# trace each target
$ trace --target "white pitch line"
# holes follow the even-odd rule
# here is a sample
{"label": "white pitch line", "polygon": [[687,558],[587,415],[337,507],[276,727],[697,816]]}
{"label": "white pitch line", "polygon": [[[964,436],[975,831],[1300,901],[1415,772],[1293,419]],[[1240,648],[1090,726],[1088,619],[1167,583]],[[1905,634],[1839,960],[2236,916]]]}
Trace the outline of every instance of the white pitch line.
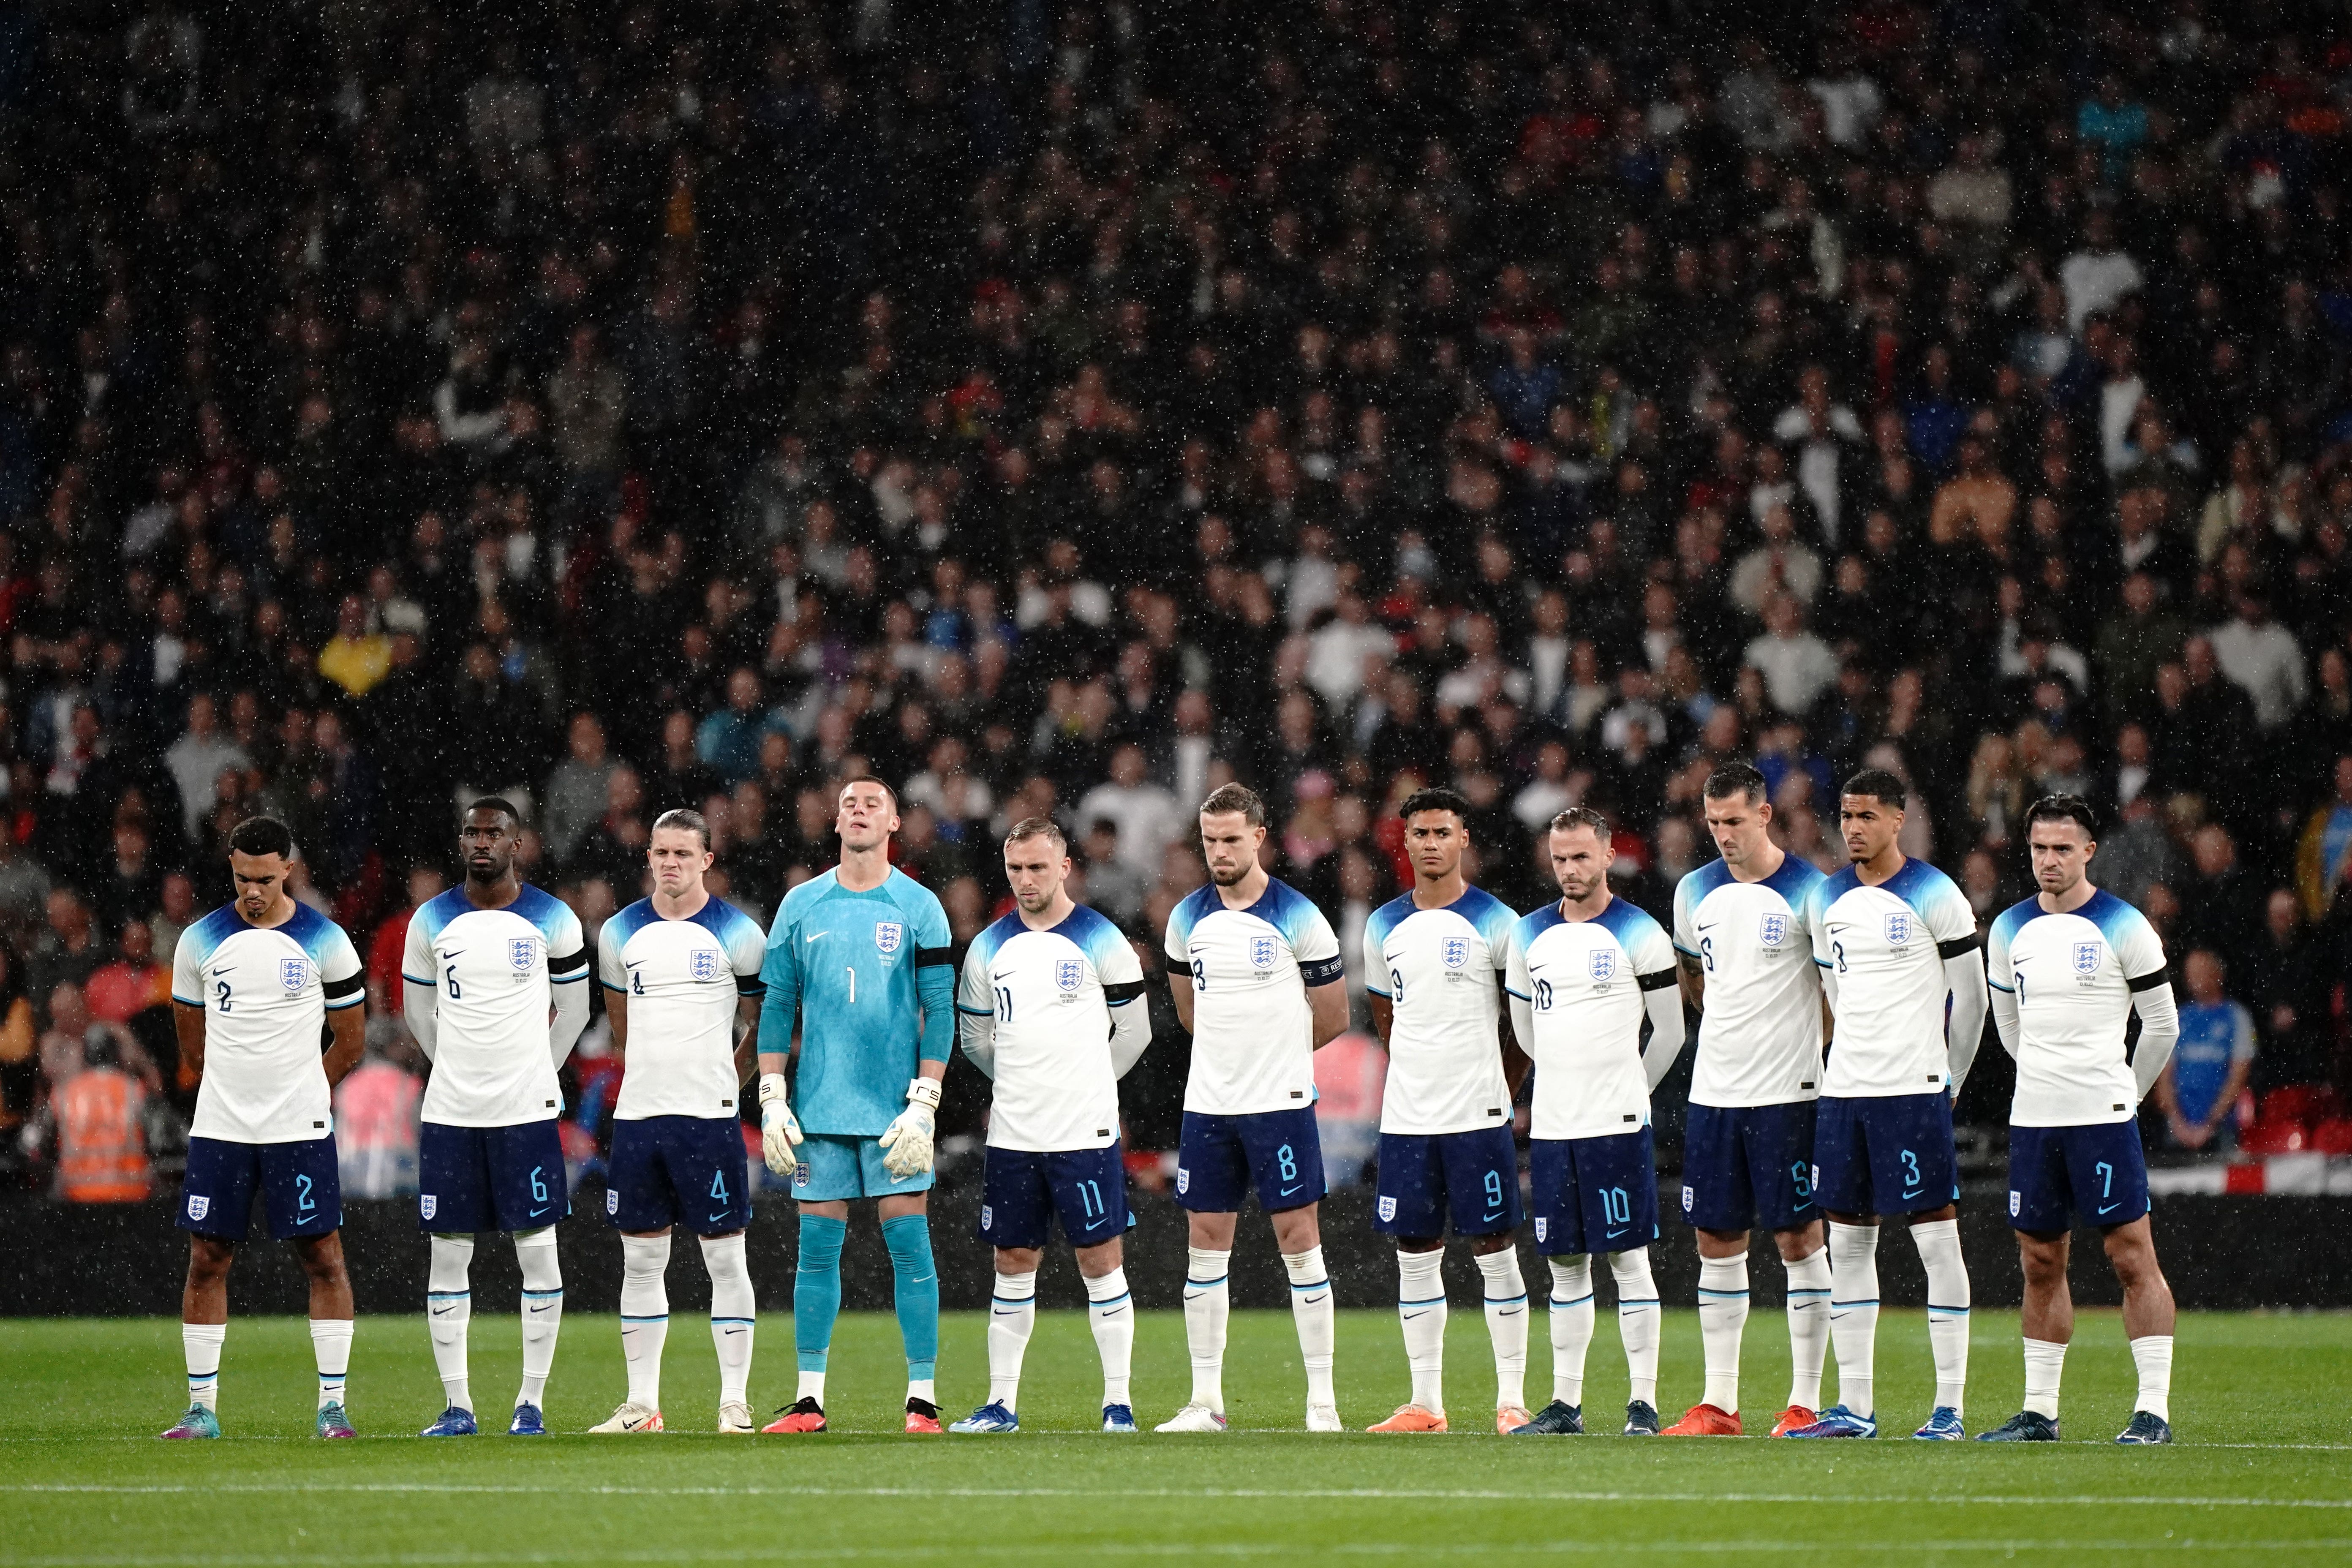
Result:
{"label": "white pitch line", "polygon": [[725,1486],[671,1487],[553,1483],[542,1486],[443,1482],[305,1482],[289,1484],[0,1483],[0,1493],[121,1496],[238,1493],[258,1495],[453,1495],[658,1498],[950,1499],[975,1500],[1202,1500],[1392,1501],[1678,1502],[1954,1506],[2020,1506],[2030,1505],[2352,1510],[2352,1499],[2329,1499],[2094,1494],[1880,1494],[1837,1500],[1815,1492],[1764,1492],[1342,1488],[1254,1489],[994,1488]]}

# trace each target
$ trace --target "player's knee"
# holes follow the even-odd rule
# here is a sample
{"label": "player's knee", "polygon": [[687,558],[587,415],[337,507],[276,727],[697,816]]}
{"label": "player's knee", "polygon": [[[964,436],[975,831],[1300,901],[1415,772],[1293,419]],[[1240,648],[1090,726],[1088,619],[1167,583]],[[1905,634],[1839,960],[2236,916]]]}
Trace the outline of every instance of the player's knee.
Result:
{"label": "player's knee", "polygon": [[994,1252],[994,1267],[999,1274],[1022,1274],[1034,1272],[1041,1267],[1043,1252],[1041,1248],[1016,1247],[997,1247]]}
{"label": "player's knee", "polygon": [[1510,1233],[1499,1233],[1493,1235],[1470,1237],[1469,1249],[1474,1256],[1486,1256],[1510,1249],[1514,1244],[1514,1236]]}
{"label": "player's knee", "polygon": [[236,1244],[209,1237],[192,1237],[189,1259],[188,1277],[193,1284],[212,1284],[226,1277],[234,1259]]}

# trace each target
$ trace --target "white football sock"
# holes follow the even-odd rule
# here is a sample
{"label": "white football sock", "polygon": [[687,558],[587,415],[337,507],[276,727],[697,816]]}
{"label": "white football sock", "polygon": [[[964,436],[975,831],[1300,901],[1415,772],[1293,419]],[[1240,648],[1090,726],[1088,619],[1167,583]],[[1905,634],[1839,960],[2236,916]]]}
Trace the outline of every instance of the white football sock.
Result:
{"label": "white football sock", "polygon": [[2068,1346],[2064,1343],[2025,1338],[2022,1342],[2025,1374],[2025,1392],[2022,1409],[2057,1420],[2063,1363]]}
{"label": "white football sock", "polygon": [[218,1372],[226,1332],[226,1324],[194,1324],[183,1322],[183,1336],[190,1403],[208,1410],[216,1410]]}
{"label": "white football sock", "polygon": [[1960,1244],[1957,1219],[1913,1224],[1910,1230],[1926,1270],[1928,1331],[1937,1379],[1936,1405],[1963,1413],[1969,1349],[1971,1289]]}
{"label": "white football sock", "polygon": [[1422,1253],[1397,1252],[1400,1278],[1400,1318],[1411,1375],[1411,1402],[1435,1415],[1443,1415],[1443,1361],[1444,1335],[1448,1313],[1443,1277],[1443,1247]]}
{"label": "white football sock", "polygon": [[1132,1301],[1123,1268],[1115,1268],[1107,1274],[1084,1279],[1089,1301],[1089,1320],[1104,1371],[1104,1405],[1131,1405],[1130,1376],[1135,1320]]}
{"label": "white football sock", "polygon": [[541,1405],[558,1340],[563,1305],[563,1293],[555,1228],[551,1225],[535,1231],[515,1234],[513,1243],[521,1275],[522,1379],[516,1404]]}
{"label": "white football sock", "polygon": [[1496,1372],[1496,1408],[1524,1407],[1528,1337],[1528,1296],[1515,1247],[1475,1258],[1482,1276],[1485,1314],[1493,1348]]}
{"label": "white football sock", "polygon": [[1187,1275],[1183,1289],[1183,1311],[1192,1371],[1192,1402],[1223,1415],[1222,1370],[1229,1314],[1228,1276],[1232,1251],[1189,1247]]}
{"label": "white football sock", "polygon": [[826,1375],[824,1372],[803,1369],[798,1372],[794,1400],[811,1399],[822,1409],[824,1405]]}
{"label": "white football sock", "polygon": [[701,1253],[711,1281],[711,1331],[720,1373],[720,1404],[748,1404],[748,1380],[753,1352],[756,1326],[756,1297],[748,1275],[745,1237],[740,1233],[730,1237],[700,1238]]}
{"label": "white football sock", "polygon": [[2168,1420],[2168,1397],[2175,1337],[2168,1335],[2147,1335],[2128,1342],[2137,1372],[2138,1388],[2135,1408]]}
{"label": "white football sock", "polygon": [[318,1408],[345,1404],[347,1370],[354,1334],[354,1322],[352,1319],[333,1320],[310,1319],[309,1324],[319,1377]]}
{"label": "white football sock", "polygon": [[660,1407],[661,1361],[668,1325],[666,1272],[671,1251],[671,1237],[667,1233],[652,1237],[623,1236],[624,1275],[620,1295],[620,1331],[626,1368],[629,1402],[657,1411]]}
{"label": "white football sock", "polygon": [[437,1371],[448,1406],[470,1412],[473,1408],[469,1392],[467,1342],[470,1316],[469,1269],[475,1246],[472,1236],[436,1235],[430,1237],[427,1302],[429,1330]]}
{"label": "white football sock", "polygon": [[1290,1285],[1295,1324],[1307,1378],[1308,1405],[1336,1407],[1333,1370],[1336,1335],[1336,1307],[1322,1249],[1319,1245],[1301,1253],[1282,1255]]}
{"label": "white football sock", "polygon": [[1789,1405],[1814,1412],[1820,1408],[1821,1384],[1829,1344],[1832,1278],[1827,1247],[1823,1245],[1801,1260],[1784,1263],[1787,1283],[1786,1309],[1791,1345],[1792,1371]]}
{"label": "white football sock", "polygon": [[1876,1263],[1879,1226],[1845,1225],[1831,1220],[1828,1243],[1833,1282],[1831,1313],[1831,1331],[1839,1369],[1839,1403],[1857,1415],[1874,1415],[1874,1337],[1879,1310],[1879,1284]]}
{"label": "white football sock", "polygon": [[1035,1270],[1014,1274],[998,1272],[994,1278],[987,1340],[990,1377],[989,1403],[1003,1405],[1008,1411],[1017,1411],[1018,1390],[1026,1345],[1033,1331],[1035,1314]]}
{"label": "white football sock", "polygon": [[1727,1414],[1738,1414],[1740,1347],[1749,1304],[1748,1263],[1745,1254],[1725,1258],[1701,1258],[1697,1294],[1705,1366],[1705,1391],[1702,1401]]}
{"label": "white football sock", "polygon": [[1553,1357],[1553,1400],[1580,1408],[1586,1361],[1595,1325],[1595,1308],[1589,1255],[1553,1257],[1549,1260],[1552,1281],[1549,1321]]}
{"label": "white football sock", "polygon": [[1662,1318],[1662,1307],[1646,1247],[1611,1254],[1611,1264],[1617,1289],[1621,1337],[1627,1360],[1630,1382],[1629,1399],[1655,1406]]}

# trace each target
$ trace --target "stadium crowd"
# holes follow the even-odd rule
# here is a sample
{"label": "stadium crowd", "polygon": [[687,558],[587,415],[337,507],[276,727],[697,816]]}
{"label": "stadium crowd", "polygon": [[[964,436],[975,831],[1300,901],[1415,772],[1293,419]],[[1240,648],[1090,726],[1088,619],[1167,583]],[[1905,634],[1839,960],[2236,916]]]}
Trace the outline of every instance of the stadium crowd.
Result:
{"label": "stadium crowd", "polygon": [[[2084,793],[2107,817],[2095,874],[2157,922],[2196,1003],[2165,1104],[2175,1144],[2226,1145],[2243,1089],[2290,1090],[2291,1139],[2352,1140],[2322,1086],[2345,1081],[2352,828],[2352,231],[2346,212],[2352,41],[2315,5],[2037,7],[2008,0],[1864,0],[1771,15],[1696,0],[1588,6],[1382,5],[634,5],[482,15],[430,0],[331,4],[0,9],[0,1160],[40,1181],[75,1117],[142,1121],[159,1151],[194,1088],[175,1071],[164,976],[178,931],[225,897],[227,829],[262,809],[294,825],[305,886],[371,956],[374,1058],[346,1089],[345,1143],[415,1118],[416,1061],[393,1021],[405,913],[452,868],[457,803],[493,790],[527,805],[533,875],[595,927],[639,893],[648,821],[673,805],[709,816],[726,894],[764,921],[788,886],[831,863],[832,783],[868,767],[898,787],[904,868],[940,893],[961,941],[1001,908],[1003,826],[1049,811],[1070,827],[1087,898],[1132,932],[1152,976],[1168,908],[1201,879],[1192,806],[1229,777],[1276,803],[1276,871],[1329,910],[1349,960],[1403,866],[1394,801],[1428,781],[1474,802],[1482,884],[1520,910],[1545,900],[1532,830],[1577,802],[1612,815],[1623,893],[1655,912],[1709,846],[1698,784],[1723,758],[1756,758],[1790,848],[1837,866],[1836,780],[1867,763],[1915,790],[1906,848],[1948,869],[1984,921],[2025,892],[2019,821],[2040,793]],[[1159,1039],[1127,1089],[1133,1144],[1172,1146],[1185,1048],[1157,985]],[[2000,1121],[2007,1059],[1987,1050],[1962,1117]],[[576,1096],[585,1138],[610,1094],[591,1055]]]}

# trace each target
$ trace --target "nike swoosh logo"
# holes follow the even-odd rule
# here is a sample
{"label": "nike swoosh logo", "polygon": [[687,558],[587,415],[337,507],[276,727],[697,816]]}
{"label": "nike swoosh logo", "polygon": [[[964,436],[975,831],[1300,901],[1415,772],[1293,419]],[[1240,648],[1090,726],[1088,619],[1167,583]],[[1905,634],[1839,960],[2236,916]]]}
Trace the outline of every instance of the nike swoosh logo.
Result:
{"label": "nike swoosh logo", "polygon": [[2030,961],[2031,953],[2023,955],[2016,955],[2012,957],[2012,964],[2016,965]]}
{"label": "nike swoosh logo", "polygon": [[1832,1311],[1831,1317],[1832,1321],[1840,1321],[1852,1314],[1851,1310],[1844,1312]]}
{"label": "nike swoosh logo", "polygon": [[1429,1315],[1427,1310],[1420,1312],[1405,1313],[1402,1315],[1403,1321],[1412,1321],[1420,1317]]}
{"label": "nike swoosh logo", "polygon": [[542,1305],[534,1305],[530,1308],[530,1312],[536,1315],[552,1310],[551,1306]]}
{"label": "nike swoosh logo", "polygon": [[1722,922],[1718,921],[1713,922],[1702,922],[1697,924],[1696,929],[1701,931],[1712,930]]}
{"label": "nike swoosh logo", "polygon": [[527,1217],[537,1217],[547,1211],[547,1205],[542,1207],[531,1210]]}
{"label": "nike swoosh logo", "polygon": [[2098,1214],[2103,1215],[2120,1206],[2120,1202],[2101,1206],[2097,1211]]}
{"label": "nike swoosh logo", "polygon": [[1611,1230],[1606,1232],[1605,1238],[1612,1240],[1627,1233],[1623,1230]]}
{"label": "nike swoosh logo", "polygon": [[1020,1309],[1015,1309],[1011,1311],[1000,1310],[994,1310],[993,1316],[1019,1315]]}
{"label": "nike swoosh logo", "polygon": [[727,1217],[728,1211],[722,1210],[708,1216],[707,1223],[717,1223]]}
{"label": "nike swoosh logo", "polygon": [[439,952],[439,956],[443,961],[447,961],[462,955],[466,950],[451,950]]}
{"label": "nike swoosh logo", "polygon": [[1118,1315],[1128,1310],[1125,1306],[1106,1310],[1102,1315],[1106,1319],[1111,1316]]}
{"label": "nike swoosh logo", "polygon": [[1497,1310],[1496,1316],[1504,1318],[1514,1315],[1517,1315],[1525,1311],[1524,1308]]}
{"label": "nike swoosh logo", "polygon": [[1482,1217],[1486,1220],[1490,1221],[1502,1217],[1502,1211],[1497,1209],[1488,1213]]}
{"label": "nike swoosh logo", "polygon": [[1906,1192],[1902,1195],[1903,1199],[1907,1200],[1919,1196],[1924,1189],[1916,1189]]}
{"label": "nike swoosh logo", "polygon": [[432,1309],[431,1313],[435,1316],[447,1315],[457,1310],[455,1307]]}
{"label": "nike swoosh logo", "polygon": [[812,934],[806,937],[806,942],[812,942],[823,937],[830,934],[829,931]]}
{"label": "nike swoosh logo", "polygon": [[215,968],[210,972],[215,976],[227,974],[236,972],[236,966],[223,966]]}
{"label": "nike swoosh logo", "polygon": [[725,1337],[733,1337],[742,1335],[746,1331],[740,1328],[735,1328],[723,1331]]}
{"label": "nike swoosh logo", "polygon": [[1299,1190],[1303,1186],[1303,1183],[1281,1190],[1278,1195],[1286,1196],[1291,1194]]}
{"label": "nike swoosh logo", "polygon": [[1300,1304],[1309,1306],[1320,1303],[1329,1299],[1328,1293],[1304,1298]]}
{"label": "nike swoosh logo", "polygon": [[1083,1228],[1089,1231],[1098,1227],[1107,1221],[1107,1215],[1091,1222]]}

